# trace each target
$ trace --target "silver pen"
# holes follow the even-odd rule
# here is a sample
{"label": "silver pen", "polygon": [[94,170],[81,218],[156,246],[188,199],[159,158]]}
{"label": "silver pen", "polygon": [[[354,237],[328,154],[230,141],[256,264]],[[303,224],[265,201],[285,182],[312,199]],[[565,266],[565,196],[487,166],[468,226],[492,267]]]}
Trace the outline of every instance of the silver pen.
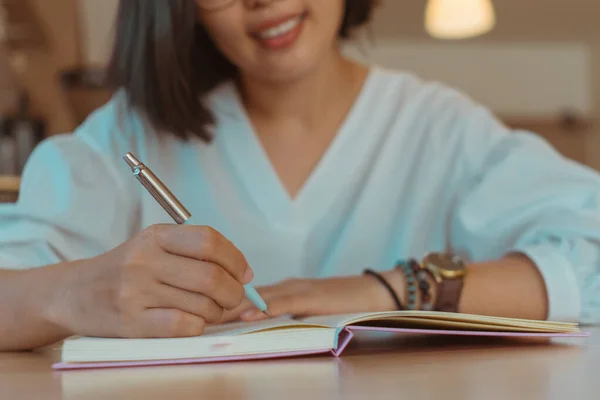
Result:
{"label": "silver pen", "polygon": [[[137,179],[174,220],[178,224],[186,224],[192,215],[174,195],[149,168],[138,160],[132,153],[128,152],[124,157],[124,159],[131,169],[134,175]],[[263,299],[251,284],[244,285],[246,295],[251,302],[262,312],[268,316],[270,316],[267,306]]]}

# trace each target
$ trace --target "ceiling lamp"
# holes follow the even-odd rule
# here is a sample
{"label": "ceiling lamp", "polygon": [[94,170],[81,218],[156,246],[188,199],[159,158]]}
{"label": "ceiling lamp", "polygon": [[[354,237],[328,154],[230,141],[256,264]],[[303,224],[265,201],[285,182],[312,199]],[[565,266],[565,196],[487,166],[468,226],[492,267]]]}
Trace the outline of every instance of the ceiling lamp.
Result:
{"label": "ceiling lamp", "polygon": [[493,5],[491,0],[429,0],[426,8],[425,25],[426,30],[432,37],[440,39],[466,39],[484,34],[492,30],[496,23],[496,19]]}

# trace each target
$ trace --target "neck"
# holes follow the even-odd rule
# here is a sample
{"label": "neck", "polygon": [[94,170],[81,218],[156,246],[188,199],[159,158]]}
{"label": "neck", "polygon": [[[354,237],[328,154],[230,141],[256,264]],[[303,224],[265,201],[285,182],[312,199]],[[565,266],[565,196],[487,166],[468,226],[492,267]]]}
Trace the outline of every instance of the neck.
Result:
{"label": "neck", "polygon": [[310,131],[319,124],[330,108],[332,104],[336,104],[342,100],[355,94],[358,86],[362,86],[366,73],[365,69],[343,58],[341,54],[335,52],[312,72],[296,80],[283,82],[271,82],[244,77],[240,81],[243,100],[247,110],[253,119],[287,122],[291,122]]}

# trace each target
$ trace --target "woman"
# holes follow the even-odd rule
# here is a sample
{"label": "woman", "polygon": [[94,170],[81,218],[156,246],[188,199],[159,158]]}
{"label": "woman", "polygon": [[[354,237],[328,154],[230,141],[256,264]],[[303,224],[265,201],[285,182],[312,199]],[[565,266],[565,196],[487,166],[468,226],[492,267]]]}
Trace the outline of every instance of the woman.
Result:
{"label": "woman", "polygon": [[[560,157],[549,145],[530,133],[509,131],[486,110],[455,91],[403,73],[351,62],[340,55],[339,43],[370,18],[375,0],[122,0],[110,76],[119,89],[112,101],[94,114],[73,134],[50,139],[37,148],[24,171],[20,203],[3,208],[0,226],[0,348],[29,350],[73,334],[130,337],[164,337],[202,334],[206,323],[263,318],[244,298],[243,284],[254,281],[273,315],[339,313],[416,308],[538,319],[569,320],[592,323],[600,321],[600,179],[596,173]],[[166,213],[132,177],[122,158],[129,150],[151,167],[193,213],[193,225],[175,226]]]}

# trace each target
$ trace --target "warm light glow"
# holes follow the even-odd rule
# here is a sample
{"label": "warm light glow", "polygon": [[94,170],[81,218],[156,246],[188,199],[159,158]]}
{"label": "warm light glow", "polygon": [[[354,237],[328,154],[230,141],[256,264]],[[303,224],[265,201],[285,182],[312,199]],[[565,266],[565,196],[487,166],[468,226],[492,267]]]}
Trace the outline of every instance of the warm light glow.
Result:
{"label": "warm light glow", "polygon": [[427,5],[425,26],[428,33],[435,38],[444,39],[464,39],[484,34],[492,30],[496,23],[494,8],[491,0],[429,0]]}

